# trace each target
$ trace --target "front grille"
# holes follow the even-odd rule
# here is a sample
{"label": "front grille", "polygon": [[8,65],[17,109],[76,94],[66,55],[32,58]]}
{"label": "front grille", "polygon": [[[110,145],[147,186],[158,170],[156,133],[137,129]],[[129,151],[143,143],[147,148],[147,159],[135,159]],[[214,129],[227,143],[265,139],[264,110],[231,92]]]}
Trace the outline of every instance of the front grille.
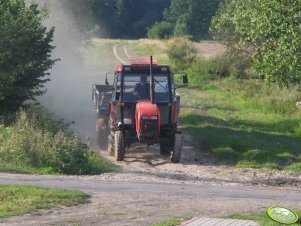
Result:
{"label": "front grille", "polygon": [[147,137],[153,137],[158,136],[158,120],[141,119],[141,131],[140,136]]}

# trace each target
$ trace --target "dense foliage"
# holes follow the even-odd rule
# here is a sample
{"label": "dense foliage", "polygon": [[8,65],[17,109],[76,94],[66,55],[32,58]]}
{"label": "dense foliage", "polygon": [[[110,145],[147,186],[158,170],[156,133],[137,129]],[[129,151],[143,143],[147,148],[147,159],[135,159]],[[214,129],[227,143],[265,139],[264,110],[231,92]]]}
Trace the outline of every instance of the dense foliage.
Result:
{"label": "dense foliage", "polygon": [[301,31],[300,27],[301,21],[301,0],[290,0],[286,1],[276,0],[255,0],[251,1],[239,0],[231,0],[221,8],[217,16],[213,18],[212,30],[217,38],[230,47],[245,53],[251,56],[253,67],[260,76],[270,83],[276,82],[281,86],[287,86],[300,83],[301,79],[301,41],[300,43]]}
{"label": "dense foliage", "polygon": [[142,0],[62,0],[63,4],[74,13],[76,19],[76,23],[82,27],[93,29],[95,24],[100,28],[102,36],[112,38],[141,38],[147,35],[152,38],[168,38],[172,36],[188,36],[195,40],[210,38],[209,31],[208,33],[211,18],[216,12],[221,0]]}
{"label": "dense foliage", "polygon": [[176,36],[190,36],[193,40],[208,39],[209,37],[209,28],[212,16],[215,15],[219,5],[223,0],[172,0],[171,6],[165,13],[164,17],[164,21],[168,22],[173,25],[173,34]]}
{"label": "dense foliage", "polygon": [[173,25],[171,23],[164,21],[160,22],[156,22],[148,31],[147,36],[152,39],[167,39],[172,37],[174,28],[173,29]]}
{"label": "dense foliage", "polygon": [[97,174],[114,170],[116,168],[89,150],[87,144],[82,144],[79,138],[75,135],[68,136],[63,130],[65,125],[49,117],[45,112],[39,111],[32,113],[23,111],[18,114],[16,122],[12,125],[8,127],[0,126],[0,171],[7,171],[28,172],[45,173],[74,174]]}
{"label": "dense foliage", "polygon": [[41,89],[46,81],[48,81],[47,72],[54,64],[54,60],[50,60],[50,54],[54,47],[50,44],[52,41],[54,29],[48,30],[42,25],[43,15],[38,9],[36,5],[26,6],[23,0],[0,0],[0,88],[0,114],[11,111],[15,111],[24,101],[34,97],[43,93]]}
{"label": "dense foliage", "polygon": [[153,25],[157,21],[162,20],[164,8],[169,7],[171,0],[129,0],[62,0],[63,4],[67,5],[69,9],[73,12],[76,17],[77,23],[81,25],[88,25],[91,29],[95,24],[100,27],[102,36],[113,38],[136,38],[145,37],[149,27]]}

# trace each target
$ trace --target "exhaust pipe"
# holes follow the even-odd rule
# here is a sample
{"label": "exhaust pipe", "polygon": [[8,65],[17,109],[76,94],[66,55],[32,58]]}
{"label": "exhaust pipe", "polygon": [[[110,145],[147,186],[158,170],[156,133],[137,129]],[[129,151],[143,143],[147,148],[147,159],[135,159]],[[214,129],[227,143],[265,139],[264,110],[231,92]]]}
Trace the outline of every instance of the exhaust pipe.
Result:
{"label": "exhaust pipe", "polygon": [[154,104],[155,100],[154,84],[154,79],[152,71],[153,65],[153,58],[154,57],[150,56],[150,90],[151,88],[150,93],[150,95],[152,104]]}

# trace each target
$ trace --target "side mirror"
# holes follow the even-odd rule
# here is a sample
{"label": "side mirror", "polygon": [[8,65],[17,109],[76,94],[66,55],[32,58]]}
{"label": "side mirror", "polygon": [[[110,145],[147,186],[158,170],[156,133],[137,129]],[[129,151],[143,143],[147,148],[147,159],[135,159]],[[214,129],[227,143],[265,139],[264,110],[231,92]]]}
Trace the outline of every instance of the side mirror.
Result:
{"label": "side mirror", "polygon": [[183,79],[183,83],[184,85],[188,85],[188,78],[187,74],[184,74],[182,78]]}

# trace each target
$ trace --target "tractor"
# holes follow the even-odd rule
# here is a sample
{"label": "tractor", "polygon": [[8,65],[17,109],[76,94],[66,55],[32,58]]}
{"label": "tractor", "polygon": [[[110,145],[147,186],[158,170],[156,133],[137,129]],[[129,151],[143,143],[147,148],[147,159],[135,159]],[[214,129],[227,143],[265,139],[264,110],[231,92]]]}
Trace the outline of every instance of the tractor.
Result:
{"label": "tractor", "polygon": [[[157,58],[149,57],[142,57],[130,58],[130,63],[126,65],[116,65],[113,82],[111,86],[108,81],[108,73],[106,76],[105,85],[92,84],[92,101],[97,111],[98,115],[96,125],[97,142],[101,149],[107,149],[110,155],[113,155],[117,161],[124,161],[126,151],[133,143],[139,143],[149,145],[160,144],[160,154],[164,156],[170,156],[171,162],[176,163],[180,161],[182,145],[181,134],[177,127],[180,107],[180,96],[176,95],[173,74],[169,65],[157,65]],[[187,77],[182,79],[186,85],[188,82]]]}

